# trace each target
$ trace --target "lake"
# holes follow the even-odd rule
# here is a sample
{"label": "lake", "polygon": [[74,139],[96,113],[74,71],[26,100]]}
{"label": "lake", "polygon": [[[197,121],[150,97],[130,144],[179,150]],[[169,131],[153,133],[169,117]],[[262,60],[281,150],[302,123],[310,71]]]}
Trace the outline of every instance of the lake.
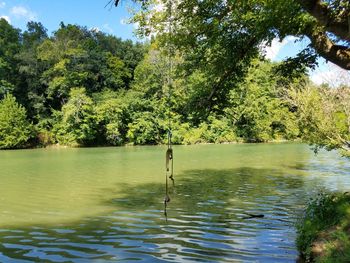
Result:
{"label": "lake", "polygon": [[[292,143],[277,144],[243,144],[176,146],[174,150],[175,185],[170,185],[169,192],[171,199],[167,209],[168,218],[164,217],[165,167],[165,146],[104,148],[43,149],[0,151],[0,262],[108,262],[140,260],[150,262],[199,262],[227,261],[244,262],[294,262],[298,255],[295,245],[295,221],[311,195],[319,188],[345,190],[350,188],[350,162],[335,152],[321,152],[316,156],[307,145]],[[248,218],[247,214],[259,214],[265,217]]]}

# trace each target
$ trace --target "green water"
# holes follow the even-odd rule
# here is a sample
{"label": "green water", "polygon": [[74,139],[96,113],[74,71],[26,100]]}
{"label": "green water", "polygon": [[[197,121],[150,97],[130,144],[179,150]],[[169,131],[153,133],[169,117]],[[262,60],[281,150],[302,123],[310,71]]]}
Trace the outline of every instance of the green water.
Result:
{"label": "green water", "polygon": [[[245,145],[208,145],[175,147],[175,186],[170,188],[171,201],[168,208],[168,221],[163,216],[165,147],[141,147],[21,150],[17,151],[0,151],[0,262],[107,262],[139,260],[150,262],[164,261],[189,262],[193,261],[282,262],[294,262],[297,256],[294,240],[296,235],[294,225],[296,217],[312,192],[321,187],[342,190],[350,188],[350,162],[334,153],[321,153],[315,156],[308,146],[300,144],[249,144]],[[264,214],[263,218],[244,219],[246,213]]]}

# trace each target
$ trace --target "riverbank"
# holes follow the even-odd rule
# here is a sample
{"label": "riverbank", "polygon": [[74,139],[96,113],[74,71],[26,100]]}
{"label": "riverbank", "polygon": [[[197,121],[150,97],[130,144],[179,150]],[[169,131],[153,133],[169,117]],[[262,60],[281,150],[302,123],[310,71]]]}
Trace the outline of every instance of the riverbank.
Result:
{"label": "riverbank", "polygon": [[[122,147],[145,146],[164,146],[168,143],[148,144],[140,144],[128,143],[119,145],[101,144],[95,144],[87,145],[81,144],[75,143],[77,144],[66,145],[58,143],[51,143],[45,142],[47,143],[33,143],[29,144],[22,148],[23,149],[49,148],[80,148],[103,147]],[[282,143],[292,143],[297,142],[301,143],[302,141],[299,139],[290,140],[282,139],[278,139],[261,142],[248,142],[241,139],[233,141],[211,142],[206,142],[202,141],[190,143],[173,143],[173,145],[206,145],[237,144],[252,144],[256,143],[258,144],[277,143],[275,144]],[[2,150],[8,150],[7,148]],[[20,147],[16,149],[21,149]]]}
{"label": "riverbank", "polygon": [[350,195],[348,192],[342,193],[325,193],[323,192],[318,194],[315,198],[311,200],[307,207],[303,216],[297,226],[298,234],[296,242],[302,259],[307,262],[350,262]]}

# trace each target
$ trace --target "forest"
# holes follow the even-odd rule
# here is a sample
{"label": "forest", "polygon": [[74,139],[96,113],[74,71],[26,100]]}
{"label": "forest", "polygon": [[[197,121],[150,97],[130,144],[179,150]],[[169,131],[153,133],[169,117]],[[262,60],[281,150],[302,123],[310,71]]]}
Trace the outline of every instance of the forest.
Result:
{"label": "forest", "polygon": [[[244,142],[264,142],[286,140],[304,140],[315,145],[315,151],[318,147],[341,148],[346,155],[348,149],[350,110],[347,104],[350,93],[347,87],[330,88],[326,85],[316,86],[309,80],[306,66],[287,71],[285,64],[272,62],[264,58],[263,52],[255,52],[248,61],[241,61],[237,68],[240,74],[233,74],[229,80],[221,81],[215,76],[217,68],[207,67],[194,67],[178,50],[169,54],[169,48],[162,44],[162,39],[153,38],[149,41],[136,43],[81,26],[61,23],[58,29],[49,36],[45,27],[39,22],[29,22],[24,32],[10,25],[5,19],[0,19],[0,97],[0,148],[5,149],[46,146],[53,144],[72,146],[130,145],[165,144],[167,136],[167,131],[171,125],[173,143],[182,144]],[[169,72],[169,57],[174,69]],[[213,88],[220,91],[213,94]]]}

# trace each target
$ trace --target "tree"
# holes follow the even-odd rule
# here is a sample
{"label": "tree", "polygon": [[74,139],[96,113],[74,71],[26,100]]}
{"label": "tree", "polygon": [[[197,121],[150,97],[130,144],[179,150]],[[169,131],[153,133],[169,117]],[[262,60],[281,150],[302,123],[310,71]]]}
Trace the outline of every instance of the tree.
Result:
{"label": "tree", "polygon": [[350,10],[350,2],[347,0],[327,0],[329,1],[321,0],[298,0],[303,10],[307,12],[313,18],[301,28],[301,33],[309,37],[312,47],[324,58],[345,69],[350,70],[350,28],[349,24]]}
{"label": "tree", "polygon": [[246,77],[243,82],[230,92],[230,106],[225,109],[226,114],[231,117],[236,128],[236,132],[238,136],[249,142],[261,142],[268,141],[272,139],[295,139],[298,135],[299,131],[295,119],[295,115],[288,106],[283,96],[284,90],[280,83],[282,77],[276,74],[274,70],[275,64],[268,61],[261,61],[255,60],[249,69]]}
{"label": "tree", "polygon": [[[158,37],[165,36],[167,40],[172,42],[178,46],[189,50],[194,48],[196,53],[205,54],[210,52],[213,59],[221,59],[220,53],[228,55],[230,59],[237,57],[243,59],[249,55],[262,44],[271,42],[274,37],[283,38],[288,35],[295,35],[299,37],[307,37],[311,40],[310,48],[299,54],[298,59],[301,64],[311,60],[315,61],[315,53],[345,69],[350,69],[350,30],[348,18],[350,14],[350,4],[348,0],[267,0],[219,1],[215,0],[201,1],[186,0],[182,1],[154,0],[139,0],[144,8],[135,16],[134,20],[140,23],[140,33],[148,35],[156,31]],[[173,7],[172,17],[174,37],[166,37],[168,33],[167,27],[169,2]],[[231,64],[225,64],[225,69],[229,69]],[[156,5],[164,8],[155,8]]]}
{"label": "tree", "polygon": [[32,134],[32,128],[26,119],[26,111],[23,106],[19,105],[16,101],[15,97],[10,94],[6,94],[4,98],[0,101],[0,148],[3,149],[17,148],[24,147],[27,142],[30,138]]}
{"label": "tree", "polygon": [[106,143],[112,145],[120,145],[126,142],[126,136],[128,128],[128,125],[131,120],[132,113],[130,108],[131,104],[129,99],[125,96],[125,92],[114,92],[110,90],[106,90],[100,93],[94,94],[95,108],[96,115],[98,126],[98,138],[102,143]]}
{"label": "tree", "polygon": [[11,26],[4,18],[0,18],[0,98],[2,98],[6,93],[11,92],[15,89],[18,79],[16,76],[17,61],[16,56],[20,49],[20,31]]}
{"label": "tree", "polygon": [[141,144],[158,144],[162,142],[164,137],[166,128],[161,125],[159,118],[157,118],[153,112],[146,111],[141,113],[135,114],[133,122],[129,124],[129,129],[127,134],[127,138],[128,138],[130,142],[136,145]]}
{"label": "tree", "polygon": [[[311,44],[294,58],[288,58],[285,62],[277,67],[278,72],[292,79],[303,77],[307,71],[307,67],[313,67],[317,64],[316,59],[320,56],[347,70],[350,70],[350,29],[349,25],[350,9],[350,2],[346,0],[265,0],[225,1],[209,0],[205,1],[193,0],[172,1],[162,0],[139,0],[142,5],[141,11],[135,14],[133,21],[139,23],[138,33],[144,36],[156,35],[157,41],[170,52],[174,49],[181,53],[190,77],[193,72],[198,72],[198,80],[202,80],[203,84],[197,86],[200,103],[199,107],[211,111],[217,107],[222,108],[226,105],[222,102],[229,101],[230,90],[237,90],[237,83],[244,83],[244,77],[253,61],[259,56],[261,46],[269,44],[276,38],[282,39],[289,35],[293,35],[299,38],[308,38]],[[324,146],[329,149],[336,148],[348,148],[349,141],[344,129],[344,110],[334,109],[337,114],[331,114],[323,112],[324,94],[321,99],[315,100],[315,106],[320,108],[319,113],[310,125],[305,121],[302,130],[306,135],[303,139],[320,146]],[[269,108],[274,111],[275,107],[290,111],[279,102],[274,105],[269,102],[277,100],[267,97],[259,96],[260,88],[250,84],[246,86],[248,98],[239,107],[253,110],[247,115],[248,111],[239,116],[240,120],[235,123],[248,128],[243,134],[251,133],[255,138],[263,130],[271,129],[271,124],[260,122],[272,116],[261,114]],[[337,138],[317,125],[317,121],[324,121],[323,117],[335,117],[338,126],[342,126],[342,131],[335,132]],[[280,84],[286,85],[288,78],[280,78]],[[311,115],[306,112],[300,115],[308,119]],[[307,128],[313,130],[313,132],[307,132]],[[326,127],[331,128],[331,124]]]}
{"label": "tree", "polygon": [[315,146],[315,152],[320,148],[326,148],[327,150],[340,149],[345,156],[350,156],[350,106],[349,102],[350,96],[350,91],[348,87],[333,88],[325,87],[306,86],[303,90],[295,89],[290,90],[289,94],[291,102],[298,109],[297,111],[298,121],[301,133],[303,139]]}
{"label": "tree", "polygon": [[96,123],[93,108],[93,102],[91,98],[87,96],[84,88],[73,88],[70,92],[68,101],[62,108],[62,112],[57,112],[58,121],[55,125],[53,129],[56,136],[58,142],[64,145],[82,145],[91,144],[95,138],[96,131],[95,127]]}
{"label": "tree", "polygon": [[74,87],[81,86],[85,87],[87,94],[91,95],[92,93],[101,91],[106,88],[116,90],[128,88],[133,76],[133,72],[135,65],[139,61],[142,48],[137,44],[130,43],[111,36],[107,36],[102,33],[89,30],[84,27],[80,27],[75,25],[61,25],[61,28],[55,32],[53,37],[45,40],[38,48],[38,59],[46,62],[49,66],[42,76],[42,81],[47,87],[46,93],[54,109],[60,109],[62,105],[66,103],[70,89]]}
{"label": "tree", "polygon": [[[234,84],[243,80],[251,61],[259,55],[262,46],[270,43],[275,38],[282,39],[289,35],[293,35],[301,38],[308,37],[311,42],[309,47],[299,53],[296,57],[287,59],[284,72],[291,74],[297,72],[302,74],[306,72],[307,67],[315,67],[317,56],[321,56],[346,69],[350,69],[350,53],[349,30],[347,17],[350,11],[349,2],[345,0],[330,0],[326,1],[318,0],[263,0],[225,1],[209,0],[205,1],[187,0],[179,1],[157,0],[138,0],[142,5],[141,11],[135,14],[133,21],[139,23],[138,33],[143,36],[155,35],[160,45],[169,49],[176,48],[182,55],[187,64],[188,72],[199,70],[209,77],[210,91],[202,97],[200,107],[211,110],[215,105],[228,99],[229,90]],[[173,29],[169,33],[169,25],[171,19]],[[328,22],[337,26],[327,26]],[[338,25],[343,30],[335,30]],[[170,18],[169,8],[173,10]]]}
{"label": "tree", "polygon": [[23,32],[21,50],[16,56],[19,66],[17,75],[19,76],[20,82],[16,89],[16,94],[21,100],[23,104],[28,110],[28,114],[32,120],[36,123],[41,119],[47,118],[49,114],[48,110],[45,105],[46,101],[45,96],[45,87],[41,81],[41,77],[46,68],[46,63],[38,59],[38,54],[37,49],[48,37],[46,28],[40,22],[28,22],[27,26],[27,30]]}
{"label": "tree", "polygon": [[[102,51],[103,50],[109,52],[114,56],[119,58],[125,63],[126,69],[127,67],[132,74],[138,63],[143,59],[145,51],[147,51],[148,45],[143,43],[134,43],[130,40],[126,40],[124,41],[121,39],[111,35],[107,35],[101,32],[94,32],[94,38],[98,44]],[[132,81],[132,77],[127,81],[127,86],[129,86],[131,79]]]}
{"label": "tree", "polygon": [[[116,144],[125,143],[127,131],[134,110],[129,110],[132,106],[131,100],[124,101],[124,91],[130,89],[133,78],[135,68],[142,59],[147,46],[142,43],[135,43],[80,26],[61,23],[60,27],[49,37],[45,28],[40,22],[28,22],[27,29],[23,33],[9,24],[6,20],[0,18],[0,99],[4,97],[7,93],[11,93],[16,99],[27,111],[29,119],[34,123],[39,143],[43,139],[43,144],[54,142],[54,138],[62,144],[89,144],[98,139],[97,143],[106,144]],[[107,90],[114,93],[118,100],[100,101],[101,105],[94,105],[90,97],[103,92]],[[74,123],[70,117],[72,111],[83,117]],[[95,109],[99,110],[98,122],[101,128],[95,129],[96,119],[93,115]],[[84,87],[84,91],[78,94],[75,87]],[[78,107],[77,101],[83,102],[84,106]]]}

